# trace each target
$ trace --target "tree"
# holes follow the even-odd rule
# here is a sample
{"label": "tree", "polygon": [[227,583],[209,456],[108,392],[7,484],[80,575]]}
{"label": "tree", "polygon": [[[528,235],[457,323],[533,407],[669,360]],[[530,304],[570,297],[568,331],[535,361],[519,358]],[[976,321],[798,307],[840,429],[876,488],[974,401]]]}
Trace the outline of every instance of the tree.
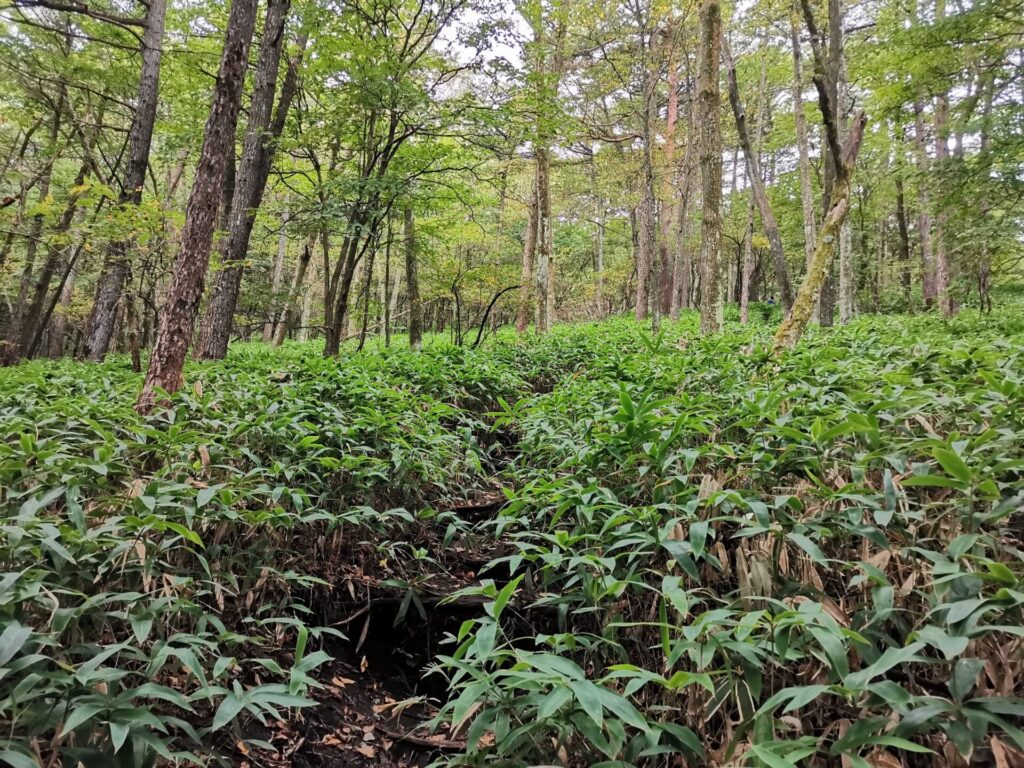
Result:
{"label": "tree", "polygon": [[[129,135],[128,155],[118,201],[120,207],[137,207],[141,202],[150,152],[159,98],[161,61],[167,0],[148,0],[144,34],[140,42],[142,59],[137,101]],[[131,273],[130,254],[132,243],[130,239],[119,239],[110,245],[97,285],[84,345],[84,356],[91,361],[101,361],[109,349],[114,330],[118,305],[125,285]]]}
{"label": "tree", "polygon": [[702,334],[718,333],[723,325],[720,316],[722,298],[720,286],[720,256],[722,231],[721,214],[722,168],[719,69],[722,28],[721,23],[721,7],[718,0],[703,0],[700,22],[701,32],[698,69],[698,123],[702,190],[700,262],[701,285],[700,330]]}
{"label": "tree", "polygon": [[242,155],[236,178],[226,241],[222,256],[222,267],[217,274],[203,321],[196,356],[202,359],[219,359],[226,355],[233,317],[239,294],[246,256],[257,210],[261,203],[277,144],[283,131],[287,115],[298,86],[298,69],[306,41],[304,34],[289,62],[276,107],[273,106],[290,0],[269,0],[256,70]]}
{"label": "tree", "polygon": [[186,212],[186,218],[168,297],[162,313],[144,384],[135,407],[144,414],[154,406],[159,390],[172,393],[182,386],[184,362],[194,326],[210,254],[220,195],[233,145],[249,51],[255,23],[257,0],[233,0],[226,29],[224,45],[198,165]]}
{"label": "tree", "polygon": [[856,115],[844,145],[840,147],[838,106],[834,96],[836,90],[832,84],[835,71],[828,69],[809,0],[801,0],[805,20],[810,34],[815,67],[814,78],[829,154],[833,158],[830,203],[816,240],[815,253],[798,293],[789,317],[784,320],[775,334],[773,345],[776,352],[794,347],[804,333],[815,304],[825,285],[835,256],[841,228],[850,208],[850,188],[852,175],[863,137],[866,118],[862,111]]}

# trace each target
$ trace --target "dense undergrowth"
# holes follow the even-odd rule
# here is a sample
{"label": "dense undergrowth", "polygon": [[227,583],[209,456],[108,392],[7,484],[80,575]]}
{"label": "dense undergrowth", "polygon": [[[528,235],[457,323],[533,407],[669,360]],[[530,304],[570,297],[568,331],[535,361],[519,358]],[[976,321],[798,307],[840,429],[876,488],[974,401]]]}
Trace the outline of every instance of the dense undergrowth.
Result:
{"label": "dense undergrowth", "polygon": [[[456,592],[452,599],[484,595],[484,608],[448,643],[433,672],[449,682],[437,719],[468,745],[458,764],[749,765],[918,765],[1011,764],[1024,750],[1021,653],[1024,554],[1020,549],[1024,476],[1024,320],[1008,311],[995,317],[864,318],[842,329],[817,332],[781,361],[767,355],[770,328],[733,326],[719,338],[699,339],[689,317],[656,338],[627,320],[560,328],[544,338],[499,337],[477,351],[435,344],[419,355],[391,347],[324,361],[313,346],[240,346],[224,363],[195,365],[169,409],[143,419],[130,408],[140,382],[121,359],[102,365],[32,363],[0,373],[0,477],[4,535],[0,548],[0,715],[5,723],[0,758],[20,767],[57,757],[65,764],[142,766],[159,758],[210,760],[245,719],[300,717],[334,634],[321,605],[357,572],[404,597],[402,612],[414,610],[464,551],[488,552],[480,581]],[[483,521],[460,516],[458,500],[499,487],[509,501]]]}

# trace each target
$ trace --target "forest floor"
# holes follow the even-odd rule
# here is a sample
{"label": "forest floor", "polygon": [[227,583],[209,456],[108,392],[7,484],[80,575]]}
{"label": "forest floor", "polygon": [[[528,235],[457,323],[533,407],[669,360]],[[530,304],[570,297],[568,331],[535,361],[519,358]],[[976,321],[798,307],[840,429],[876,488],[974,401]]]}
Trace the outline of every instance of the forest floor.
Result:
{"label": "forest floor", "polygon": [[564,765],[569,766],[795,765],[911,766],[1024,765],[1022,616],[1024,586],[1024,318],[1010,311],[991,318],[969,311],[953,322],[933,317],[865,317],[844,328],[814,331],[797,350],[777,360],[768,353],[771,325],[730,326],[719,338],[701,339],[690,316],[655,337],[628,320],[559,328],[544,337],[501,336],[477,351],[434,341],[422,354],[382,346],[324,361],[315,345],[239,345],[224,362],[193,365],[170,407],[143,419],[131,408],[140,380],[118,357],[100,366],[40,360],[0,373],[0,481],[5,518],[0,587],[0,694],[12,737],[0,743],[0,757],[132,767],[158,756],[191,764],[215,755],[238,766]]}

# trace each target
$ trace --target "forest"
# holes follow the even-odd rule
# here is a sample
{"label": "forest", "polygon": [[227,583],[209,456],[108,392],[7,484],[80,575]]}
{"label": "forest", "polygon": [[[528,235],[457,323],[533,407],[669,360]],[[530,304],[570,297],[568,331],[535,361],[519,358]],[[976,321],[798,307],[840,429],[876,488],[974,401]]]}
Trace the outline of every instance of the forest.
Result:
{"label": "forest", "polygon": [[20,768],[294,767],[343,766],[546,768],[1024,768],[1024,0],[0,0],[0,764]]}

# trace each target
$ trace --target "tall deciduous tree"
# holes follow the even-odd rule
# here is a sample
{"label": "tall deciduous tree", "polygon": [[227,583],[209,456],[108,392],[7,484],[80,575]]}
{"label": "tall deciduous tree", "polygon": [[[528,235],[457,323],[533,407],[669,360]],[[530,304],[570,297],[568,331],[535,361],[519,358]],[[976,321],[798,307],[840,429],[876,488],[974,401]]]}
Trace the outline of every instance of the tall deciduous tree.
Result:
{"label": "tall deciduous tree", "polygon": [[[137,100],[129,134],[128,155],[123,176],[120,182],[119,204],[123,207],[134,207],[140,205],[147,171],[159,97],[160,74],[167,0],[149,0],[147,4],[146,25],[141,41],[141,57],[142,61]],[[97,285],[84,343],[84,356],[90,360],[101,361],[108,351],[114,331],[118,305],[131,272],[131,257],[132,241],[128,239],[116,239],[109,247]]]}
{"label": "tall deciduous tree", "polygon": [[700,25],[701,29],[698,68],[698,101],[699,105],[697,123],[702,187],[700,265],[701,282],[700,329],[704,335],[721,331],[721,244],[722,232],[721,209],[722,181],[722,142],[721,138],[719,64],[722,29],[721,20],[721,6],[718,0],[704,0],[701,11]]}
{"label": "tall deciduous tree", "polygon": [[261,45],[253,80],[253,89],[242,155],[236,176],[226,241],[222,255],[222,268],[217,274],[201,327],[201,333],[196,352],[197,357],[207,359],[222,359],[226,354],[250,239],[257,211],[262,200],[277,143],[284,128],[287,115],[298,86],[298,68],[305,42],[304,36],[289,63],[275,111],[274,101],[290,0],[270,0],[266,12]]}
{"label": "tall deciduous tree", "polygon": [[166,303],[161,314],[156,338],[144,384],[137,403],[137,409],[144,413],[152,408],[160,391],[175,392],[182,386],[184,363],[195,322],[209,260],[217,213],[229,155],[233,155],[233,145],[250,46],[256,20],[257,0],[233,0],[226,29],[224,46],[205,130],[202,149],[186,211],[186,219]]}

